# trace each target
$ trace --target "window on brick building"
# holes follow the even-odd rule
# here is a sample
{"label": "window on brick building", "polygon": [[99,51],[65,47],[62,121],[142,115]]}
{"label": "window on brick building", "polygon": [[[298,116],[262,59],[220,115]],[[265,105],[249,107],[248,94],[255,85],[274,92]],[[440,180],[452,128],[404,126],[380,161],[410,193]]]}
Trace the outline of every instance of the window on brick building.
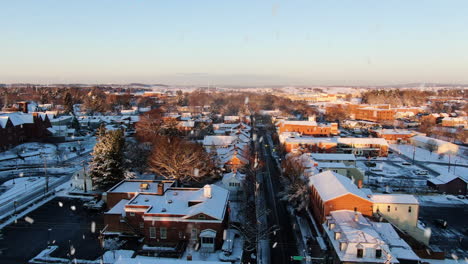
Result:
{"label": "window on brick building", "polygon": [[165,227],[161,227],[160,230],[160,235],[161,239],[167,239],[167,228]]}
{"label": "window on brick building", "polygon": [[387,212],[390,212],[390,206],[387,206]]}
{"label": "window on brick building", "polygon": [[151,227],[150,226],[149,231],[150,238],[156,238],[156,229],[155,227]]}
{"label": "window on brick building", "polygon": [[140,222],[139,225],[140,229],[143,229],[144,227],[144,222]]}

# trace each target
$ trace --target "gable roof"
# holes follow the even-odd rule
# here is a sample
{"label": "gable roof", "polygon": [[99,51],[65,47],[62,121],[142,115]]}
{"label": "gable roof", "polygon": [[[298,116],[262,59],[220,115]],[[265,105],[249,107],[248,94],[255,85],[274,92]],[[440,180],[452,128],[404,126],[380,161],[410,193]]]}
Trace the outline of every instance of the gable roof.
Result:
{"label": "gable roof", "polygon": [[309,186],[314,186],[321,198],[323,202],[331,200],[347,194],[353,194],[363,199],[368,200],[365,194],[348,178],[344,176],[334,172],[330,171],[326,171],[309,177]]}

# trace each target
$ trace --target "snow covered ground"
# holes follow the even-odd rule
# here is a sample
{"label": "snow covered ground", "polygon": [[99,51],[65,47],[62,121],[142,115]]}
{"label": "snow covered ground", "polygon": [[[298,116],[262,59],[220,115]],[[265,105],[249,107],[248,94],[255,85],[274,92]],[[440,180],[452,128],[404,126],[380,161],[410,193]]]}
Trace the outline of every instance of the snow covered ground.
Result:
{"label": "snow covered ground", "polygon": [[449,157],[449,155],[445,155],[441,156],[434,152],[432,153],[425,149],[417,147],[415,149],[412,145],[392,144],[391,143],[390,148],[396,152],[400,153],[405,156],[412,159],[413,155],[413,151],[415,150],[415,160],[421,161],[442,162],[449,163],[449,161],[452,163],[456,162],[462,164],[468,165],[467,157],[462,154],[458,154],[457,156],[453,156]]}
{"label": "snow covered ground", "polygon": [[468,203],[468,199],[460,199],[453,195],[444,195],[439,194],[435,195],[421,195],[417,196],[421,206],[429,206],[448,205],[467,205]]}
{"label": "snow covered ground", "polygon": [[[0,186],[0,188],[7,190],[0,194],[0,206],[7,203],[11,202],[17,198],[17,197],[22,195],[34,189],[45,188],[46,179],[43,177],[26,177],[22,178],[19,178],[7,181]],[[59,180],[54,177],[49,177],[49,185]]]}

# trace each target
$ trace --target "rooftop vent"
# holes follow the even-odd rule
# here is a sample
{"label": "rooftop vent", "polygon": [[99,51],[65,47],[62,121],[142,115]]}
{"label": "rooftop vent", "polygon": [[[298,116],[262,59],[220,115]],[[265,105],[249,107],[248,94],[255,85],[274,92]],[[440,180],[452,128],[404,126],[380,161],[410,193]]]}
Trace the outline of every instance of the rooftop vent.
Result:
{"label": "rooftop vent", "polygon": [[176,192],[173,192],[173,195],[176,196],[178,195],[178,192],[174,191]]}
{"label": "rooftop vent", "polygon": [[170,200],[166,201],[170,204],[172,203],[172,200]]}
{"label": "rooftop vent", "polygon": [[147,183],[141,183],[140,185],[140,189],[143,190],[148,190],[149,188],[149,184]]}
{"label": "rooftop vent", "polygon": [[146,197],[144,201],[147,202],[150,200],[147,198]]}
{"label": "rooftop vent", "polygon": [[162,212],[166,212],[166,208],[162,208],[161,211]]}

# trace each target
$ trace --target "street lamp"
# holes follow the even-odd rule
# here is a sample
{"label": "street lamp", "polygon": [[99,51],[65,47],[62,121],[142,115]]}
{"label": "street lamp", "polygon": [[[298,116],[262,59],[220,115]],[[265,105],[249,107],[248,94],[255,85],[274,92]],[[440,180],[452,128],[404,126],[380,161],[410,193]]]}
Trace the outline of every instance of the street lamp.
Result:
{"label": "street lamp", "polygon": [[14,204],[14,215],[16,215],[17,209],[17,202],[15,199]]}
{"label": "street lamp", "polygon": [[47,242],[47,246],[51,245],[50,244],[50,233],[52,230],[52,228],[48,228],[48,233]]}

